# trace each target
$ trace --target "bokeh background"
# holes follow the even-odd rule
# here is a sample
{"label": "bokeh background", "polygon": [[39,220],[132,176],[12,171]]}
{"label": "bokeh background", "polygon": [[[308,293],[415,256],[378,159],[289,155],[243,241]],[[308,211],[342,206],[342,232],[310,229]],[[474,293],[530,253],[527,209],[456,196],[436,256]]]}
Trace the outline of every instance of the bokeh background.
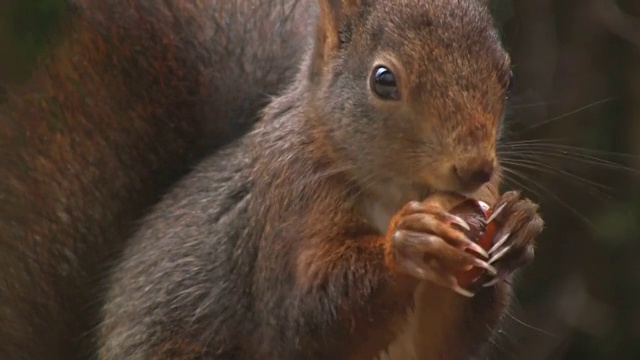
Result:
{"label": "bokeh background", "polygon": [[[518,302],[510,314],[505,331],[499,336],[500,345],[494,359],[640,359],[640,0],[495,0],[492,5],[507,47],[512,55],[516,84],[501,150],[509,168],[507,187],[522,189],[540,204],[547,226],[540,239],[535,263],[522,272],[517,284]],[[55,29],[65,18],[64,0],[5,0],[0,3],[0,102],[7,86],[27,81],[32,70],[58,40]]]}

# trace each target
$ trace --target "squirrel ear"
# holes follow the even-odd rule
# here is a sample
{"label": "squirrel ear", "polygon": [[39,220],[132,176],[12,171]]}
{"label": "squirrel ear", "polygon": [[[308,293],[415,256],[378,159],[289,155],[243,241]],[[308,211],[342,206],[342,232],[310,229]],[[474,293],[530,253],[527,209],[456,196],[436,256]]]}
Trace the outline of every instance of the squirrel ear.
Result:
{"label": "squirrel ear", "polygon": [[319,6],[319,15],[317,20],[316,33],[315,52],[314,57],[316,62],[316,66],[322,66],[322,63],[327,59],[330,54],[339,49],[341,41],[340,36],[340,31],[344,21],[356,11],[361,0],[318,0]]}

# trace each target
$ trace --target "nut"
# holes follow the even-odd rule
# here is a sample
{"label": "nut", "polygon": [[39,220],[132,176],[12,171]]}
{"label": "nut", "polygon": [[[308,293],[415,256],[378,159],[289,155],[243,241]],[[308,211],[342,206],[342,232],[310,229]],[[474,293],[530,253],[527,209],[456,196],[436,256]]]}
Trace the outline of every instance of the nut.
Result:
{"label": "nut", "polygon": [[[464,233],[470,239],[475,242],[487,251],[491,248],[497,230],[494,222],[487,224],[487,220],[491,214],[491,209],[487,204],[481,201],[471,199],[467,199],[450,210],[451,213],[460,217],[468,223],[470,230],[464,229],[457,225],[452,225]],[[470,270],[464,272],[458,275],[457,279],[460,286],[467,287],[482,275],[486,270],[474,267]],[[483,256],[468,248],[466,251],[480,258]]]}

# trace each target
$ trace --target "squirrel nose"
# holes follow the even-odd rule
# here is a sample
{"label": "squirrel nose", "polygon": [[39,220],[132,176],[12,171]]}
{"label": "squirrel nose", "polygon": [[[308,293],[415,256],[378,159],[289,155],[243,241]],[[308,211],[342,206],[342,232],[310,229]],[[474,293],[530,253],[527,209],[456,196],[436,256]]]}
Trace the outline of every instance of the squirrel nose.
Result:
{"label": "squirrel nose", "polygon": [[485,158],[471,157],[472,158],[467,158],[457,162],[453,167],[453,171],[465,190],[475,189],[490,181],[494,170],[494,161]]}

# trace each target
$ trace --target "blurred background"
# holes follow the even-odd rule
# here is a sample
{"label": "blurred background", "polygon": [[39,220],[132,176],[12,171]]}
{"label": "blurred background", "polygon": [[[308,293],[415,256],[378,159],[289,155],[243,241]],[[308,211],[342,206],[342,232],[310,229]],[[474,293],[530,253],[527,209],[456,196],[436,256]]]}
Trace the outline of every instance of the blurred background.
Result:
{"label": "blurred background", "polygon": [[[501,333],[495,359],[640,359],[640,0],[495,0],[492,5],[506,45],[512,55],[516,82],[501,151],[507,170],[506,187],[524,189],[527,195],[539,202],[547,227],[540,239],[535,263],[523,272],[517,282],[518,302],[510,314],[505,331]],[[6,86],[26,81],[35,65],[57,41],[55,29],[64,19],[65,9],[63,0],[7,0],[0,2],[0,101],[4,98]]]}

